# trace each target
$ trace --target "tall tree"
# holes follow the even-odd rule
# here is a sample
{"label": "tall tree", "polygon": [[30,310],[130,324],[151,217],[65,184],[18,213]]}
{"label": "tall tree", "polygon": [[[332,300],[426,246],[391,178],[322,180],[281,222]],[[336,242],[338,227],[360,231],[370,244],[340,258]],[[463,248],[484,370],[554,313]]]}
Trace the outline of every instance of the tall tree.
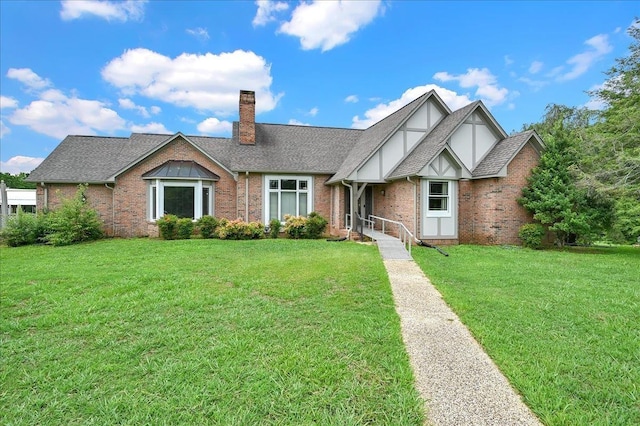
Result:
{"label": "tall tree", "polygon": [[533,213],[534,219],[547,226],[556,236],[556,243],[561,246],[575,240],[589,242],[598,237],[610,226],[612,219],[612,201],[598,192],[577,185],[576,173],[579,155],[580,136],[585,127],[581,121],[584,117],[580,110],[556,105],[547,106],[544,121],[531,126],[540,132],[546,144],[546,149],[540,159],[540,163],[532,172],[528,185],[523,191],[523,195],[519,202],[528,210]]}
{"label": "tall tree", "polygon": [[597,188],[617,198],[616,211],[618,218],[615,229],[624,239],[633,240],[640,237],[640,19],[636,18],[635,23],[626,31],[633,39],[627,56],[616,59],[616,64],[606,72],[608,78],[601,88],[590,93],[605,103],[605,108],[599,112],[595,124],[588,129],[586,143],[582,147],[582,160],[580,164],[582,185]]}

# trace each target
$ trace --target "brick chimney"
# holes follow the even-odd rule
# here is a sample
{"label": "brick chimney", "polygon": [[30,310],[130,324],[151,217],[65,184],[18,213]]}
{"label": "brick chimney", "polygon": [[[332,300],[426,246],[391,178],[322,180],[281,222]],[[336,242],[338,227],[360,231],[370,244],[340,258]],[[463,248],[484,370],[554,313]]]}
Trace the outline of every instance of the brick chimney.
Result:
{"label": "brick chimney", "polygon": [[239,109],[239,143],[245,145],[255,145],[255,91],[250,91],[240,90]]}

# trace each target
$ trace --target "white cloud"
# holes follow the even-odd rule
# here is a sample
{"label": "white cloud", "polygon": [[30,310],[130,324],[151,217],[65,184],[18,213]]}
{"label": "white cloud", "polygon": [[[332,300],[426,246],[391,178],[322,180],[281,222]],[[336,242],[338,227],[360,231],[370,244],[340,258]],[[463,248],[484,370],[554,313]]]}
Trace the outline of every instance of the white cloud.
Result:
{"label": "white cloud", "polygon": [[144,7],[147,0],[127,0],[122,2],[108,1],[62,0],[62,7],[60,14],[61,19],[66,20],[73,20],[92,15],[102,18],[108,21],[119,21],[124,22],[128,20],[137,21],[143,20],[144,12]]}
{"label": "white cloud", "polygon": [[146,108],[143,106],[136,105],[132,100],[126,98],[122,99],[122,98],[118,100],[120,108],[127,109],[136,110],[140,115],[146,118],[150,118],[150,115]]}
{"label": "white cloud", "polygon": [[207,41],[210,37],[206,28],[197,27],[197,28],[190,29],[186,29],[187,33],[202,41]]}
{"label": "white cloud", "polygon": [[39,165],[44,159],[39,157],[15,156],[6,161],[0,163],[0,169],[5,173],[14,174],[25,173],[29,173]]}
{"label": "white cloud", "polygon": [[452,110],[456,110],[472,102],[467,95],[460,95],[453,91],[431,84],[412,88],[405,91],[400,98],[384,104],[384,103],[379,104],[373,108],[366,111],[362,119],[358,116],[353,117],[352,127],[362,129],[367,128],[396,111],[430,90],[434,90]]}
{"label": "white cloud", "polygon": [[149,109],[152,114],[156,115],[160,113],[162,111],[160,107],[156,106],[151,106]]}
{"label": "white cloud", "polygon": [[209,117],[197,125],[197,130],[204,134],[219,134],[230,133],[232,130],[232,123],[228,121],[222,121],[214,117]]}
{"label": "white cloud", "polygon": [[324,52],[332,49],[349,41],[352,35],[385,11],[381,1],[350,1],[341,0],[337,1],[314,1],[309,3],[301,2],[292,13],[291,20],[282,24],[278,31],[299,38],[302,49],[307,50],[319,48]]}
{"label": "white cloud", "polygon": [[33,101],[23,108],[17,109],[7,118],[12,124],[27,126],[37,132],[59,139],[63,138],[70,134],[79,134],[92,135],[98,132],[112,133],[125,127],[125,121],[114,111],[101,101],[81,99],[75,96],[69,97],[54,88],[40,94],[40,99]]}
{"label": "white cloud", "polygon": [[17,108],[18,104],[17,100],[11,97],[3,96],[0,95],[0,109],[10,109]]}
{"label": "white cloud", "polygon": [[111,84],[121,89],[127,94],[137,94],[162,101],[182,107],[193,107],[199,110],[213,112],[217,115],[228,115],[237,113],[239,92],[242,89],[256,91],[256,113],[272,110],[283,94],[274,95],[270,89],[272,78],[270,74],[270,66],[265,59],[249,51],[237,50],[233,52],[216,55],[211,53],[201,55],[184,53],[174,59],[144,48],[138,48],[127,51],[107,64],[102,71],[102,77]]}
{"label": "white cloud", "polygon": [[537,74],[542,68],[544,64],[542,63],[544,62],[537,61],[533,61],[530,66],[529,69],[529,73],[533,74]]}
{"label": "white cloud", "polygon": [[172,134],[172,132],[166,129],[166,127],[162,123],[152,122],[147,124],[141,125],[131,125],[130,130],[136,133],[143,133],[164,134]]}
{"label": "white cloud", "polygon": [[10,68],[7,73],[7,78],[15,79],[19,81],[25,85],[30,89],[38,90],[50,86],[51,84],[49,80],[41,78],[40,76],[28,68],[22,68],[18,69],[14,68]]}
{"label": "white cloud", "polygon": [[0,138],[1,138],[10,133],[11,133],[11,129],[5,125],[5,124],[1,119],[0,122]]}
{"label": "white cloud", "polygon": [[294,119],[290,119],[288,123],[290,125],[308,126],[311,126],[311,124],[302,122],[298,120]]}
{"label": "white cloud", "polygon": [[275,14],[282,11],[287,10],[289,6],[287,3],[267,0],[259,0],[254,3],[258,6],[256,14],[252,22],[254,27],[266,25],[269,22],[276,20]]}
{"label": "white cloud", "polygon": [[[557,76],[557,81],[565,81],[572,80],[587,72],[594,63],[601,59],[613,49],[608,40],[608,36],[604,34],[600,34],[589,39],[584,43],[590,48],[587,50],[572,57],[565,62],[573,67],[567,72]],[[563,70],[558,68],[553,71],[561,72]]]}
{"label": "white cloud", "polygon": [[313,107],[307,114],[313,117],[314,117],[318,114],[319,110],[317,107]]}
{"label": "white cloud", "polygon": [[550,83],[548,81],[540,80],[534,80],[527,77],[521,77],[517,80],[524,83],[531,87],[533,91],[537,91]]}
{"label": "white cloud", "polygon": [[434,79],[445,82],[452,81],[457,81],[462,88],[468,88],[477,87],[475,95],[479,97],[489,106],[497,105],[503,103],[507,98],[509,91],[505,88],[500,88],[497,83],[497,78],[486,68],[479,69],[477,68],[469,68],[465,74],[453,75],[446,72],[438,72],[433,77]]}
{"label": "white cloud", "polygon": [[506,66],[509,66],[513,64],[514,62],[514,61],[509,55],[505,55],[504,58],[504,62]]}
{"label": "white cloud", "polygon": [[360,100],[359,99],[357,95],[350,95],[345,98],[344,102],[349,103],[356,103]]}

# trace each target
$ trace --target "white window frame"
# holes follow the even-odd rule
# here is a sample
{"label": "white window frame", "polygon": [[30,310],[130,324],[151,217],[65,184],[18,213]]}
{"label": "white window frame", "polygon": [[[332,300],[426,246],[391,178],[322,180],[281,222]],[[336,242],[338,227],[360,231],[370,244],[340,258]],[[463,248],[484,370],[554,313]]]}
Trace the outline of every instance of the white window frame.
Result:
{"label": "white window frame", "polygon": [[[313,176],[307,175],[265,175],[263,180],[264,196],[264,211],[263,215],[264,219],[264,223],[268,224],[271,219],[270,214],[271,207],[270,202],[270,194],[276,192],[281,195],[282,191],[279,184],[278,189],[270,189],[270,180],[296,180],[296,190],[283,190],[287,192],[296,192],[296,216],[300,216],[299,193],[307,193],[307,215],[313,211],[313,190],[314,180]],[[278,201],[278,218],[282,218],[281,203],[281,197],[279,194]],[[301,190],[299,183],[301,181],[307,181],[307,186],[306,190]]]}
{"label": "white window frame", "polygon": [[[204,188],[209,188],[209,194],[208,207],[209,215],[214,216],[215,198],[215,182],[204,180],[186,180],[164,179],[153,179],[149,181],[148,190],[147,208],[148,214],[148,220],[155,222],[164,215],[164,188],[169,186],[174,187],[194,187],[194,216],[193,220],[195,221],[202,217],[202,213],[203,201],[202,192]],[[153,200],[154,194],[156,198],[155,212],[153,208],[154,205]]]}
{"label": "white window frame", "polygon": [[[427,218],[428,217],[452,217],[452,186],[451,181],[447,180],[439,179],[424,179],[424,190],[426,195],[424,208],[425,208]],[[429,202],[431,196],[430,191],[430,183],[443,183],[447,185],[447,192],[446,196],[447,208],[446,210],[430,210],[429,207],[430,203]],[[436,195],[440,198],[445,198],[440,194]]]}

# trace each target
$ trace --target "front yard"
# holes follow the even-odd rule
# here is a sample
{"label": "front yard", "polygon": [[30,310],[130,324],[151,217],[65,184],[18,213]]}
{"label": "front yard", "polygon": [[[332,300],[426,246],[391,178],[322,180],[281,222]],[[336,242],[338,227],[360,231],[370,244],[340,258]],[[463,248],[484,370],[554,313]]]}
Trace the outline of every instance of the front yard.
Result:
{"label": "front yard", "polygon": [[252,241],[176,240],[110,240],[59,248],[43,246],[1,248],[0,375],[0,424],[213,424],[236,425],[263,424],[370,424],[422,425],[424,407],[413,386],[413,377],[404,348],[385,270],[375,246],[319,241],[269,240]]}
{"label": "front yard", "polygon": [[546,425],[640,425],[640,247],[590,248],[538,251],[507,247],[458,246],[446,248],[451,257],[443,257],[434,250],[414,249],[413,256],[446,300],[521,394],[527,404]]}

